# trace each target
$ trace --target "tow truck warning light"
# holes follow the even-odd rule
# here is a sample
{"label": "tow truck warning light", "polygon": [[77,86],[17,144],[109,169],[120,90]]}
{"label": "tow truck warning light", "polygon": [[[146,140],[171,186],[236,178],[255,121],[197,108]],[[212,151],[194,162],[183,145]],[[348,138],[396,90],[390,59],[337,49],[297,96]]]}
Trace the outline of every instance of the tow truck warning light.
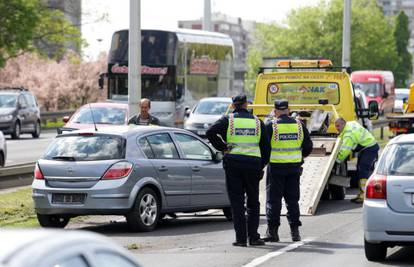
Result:
{"label": "tow truck warning light", "polygon": [[277,62],[277,67],[284,68],[319,68],[330,67],[333,65],[331,60],[281,60]]}

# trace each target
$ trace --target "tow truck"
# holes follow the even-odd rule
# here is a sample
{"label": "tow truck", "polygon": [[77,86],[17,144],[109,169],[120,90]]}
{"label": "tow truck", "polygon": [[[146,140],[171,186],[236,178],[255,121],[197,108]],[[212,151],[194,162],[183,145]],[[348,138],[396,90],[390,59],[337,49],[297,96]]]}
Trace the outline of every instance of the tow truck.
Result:
{"label": "tow truck", "polygon": [[390,120],[389,125],[389,129],[393,134],[395,136],[402,134],[410,133],[414,133],[414,84],[411,84],[409,93],[408,100],[403,104],[404,108],[402,113],[393,113],[389,114],[386,118]]}
{"label": "tow truck", "polygon": [[256,83],[254,101],[249,107],[255,115],[264,120],[271,119],[274,101],[278,99],[288,99],[291,115],[301,120],[306,124],[311,136],[314,146],[312,154],[306,158],[303,167],[303,173],[301,177],[301,189],[300,209],[302,215],[313,215],[321,198],[337,200],[343,200],[345,196],[345,188],[349,186],[348,163],[344,162],[340,164],[335,162],[341,145],[341,140],[334,126],[334,121],[341,116],[347,121],[363,119],[377,119],[379,115],[378,105],[377,101],[371,101],[367,108],[360,108],[349,76],[350,68],[334,67],[330,60],[275,60],[274,66],[269,66],[268,61],[265,67],[260,68]]}

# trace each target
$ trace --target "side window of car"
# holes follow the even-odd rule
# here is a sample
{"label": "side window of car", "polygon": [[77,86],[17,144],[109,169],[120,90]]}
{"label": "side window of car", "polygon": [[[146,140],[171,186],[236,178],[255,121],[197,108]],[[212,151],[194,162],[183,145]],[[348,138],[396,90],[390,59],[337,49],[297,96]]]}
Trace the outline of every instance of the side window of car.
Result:
{"label": "side window of car", "polygon": [[178,159],[179,157],[177,150],[170,136],[166,133],[161,133],[163,134],[155,134],[147,137],[147,139],[154,154],[154,158],[157,159]]}
{"label": "side window of car", "polygon": [[176,133],[175,135],[178,142],[184,154],[186,159],[203,160],[212,160],[212,154],[210,149],[204,144],[199,140],[192,136],[186,134]]}
{"label": "side window of car", "polygon": [[26,102],[27,102],[29,107],[36,107],[36,103],[34,97],[34,96],[27,94],[25,96]]}
{"label": "side window of car", "polygon": [[20,95],[18,101],[21,108],[27,108],[28,106],[27,102],[26,101],[26,100],[23,95]]}
{"label": "side window of car", "polygon": [[139,147],[140,147],[148,159],[153,159],[154,157],[154,152],[153,152],[149,143],[147,139],[144,137],[139,139],[138,142]]}

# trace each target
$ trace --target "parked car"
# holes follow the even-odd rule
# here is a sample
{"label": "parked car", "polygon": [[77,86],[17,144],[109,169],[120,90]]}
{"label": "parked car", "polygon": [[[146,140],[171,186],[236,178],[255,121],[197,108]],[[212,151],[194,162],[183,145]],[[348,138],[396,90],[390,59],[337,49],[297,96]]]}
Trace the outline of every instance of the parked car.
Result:
{"label": "parked car", "polygon": [[395,98],[393,112],[403,113],[404,111],[404,102],[405,104],[408,100],[409,95],[410,91],[408,88],[398,88],[394,91],[396,92],[396,96]]}
{"label": "parked car", "polygon": [[223,209],[226,217],[231,218],[230,206],[225,185],[225,176],[221,161],[222,157],[221,152],[217,152],[199,137],[183,129],[150,126],[122,127],[106,127],[98,131],[81,130],[58,135],[50,145],[42,158],[38,160],[34,174],[35,178],[32,185],[34,205],[40,225],[46,227],[65,227],[71,218],[80,215],[94,215],[112,214],[125,215],[130,228],[135,231],[151,231],[156,227],[158,220],[166,214],[177,212],[192,212],[213,209]]}
{"label": "parked car", "polygon": [[71,117],[67,116],[64,117],[63,120],[66,124],[62,127],[57,129],[58,134],[65,132],[73,131],[79,129],[94,128],[94,122],[98,129],[104,127],[116,125],[126,125],[128,122],[128,105],[123,103],[101,102],[103,103],[92,103],[84,105],[77,110]]}
{"label": "parked car", "polygon": [[0,166],[3,167],[5,166],[7,158],[7,145],[6,140],[3,133],[0,130]]}
{"label": "parked car", "polygon": [[184,128],[200,136],[204,137],[208,128],[215,122],[222,117],[225,113],[229,106],[232,102],[231,98],[225,97],[212,97],[210,98],[205,98],[201,99],[197,105],[191,110],[186,113],[186,119],[184,123]]}
{"label": "parked car", "polygon": [[41,125],[40,112],[36,98],[31,92],[24,88],[0,88],[0,130],[5,134],[10,134],[13,139],[18,139],[22,133],[28,133],[32,134],[33,138],[39,138],[41,131]]}
{"label": "parked car", "polygon": [[372,175],[367,182],[366,189],[366,197],[363,207],[363,217],[366,258],[371,261],[380,261],[386,259],[387,247],[412,245],[414,241],[414,151],[414,134],[407,134],[395,137],[387,144]]}
{"label": "parked car", "polygon": [[111,240],[99,234],[83,231],[73,231],[51,230],[40,229],[36,230],[0,230],[0,247],[0,267],[26,267],[30,266],[43,267],[139,267],[141,266],[132,254]]}

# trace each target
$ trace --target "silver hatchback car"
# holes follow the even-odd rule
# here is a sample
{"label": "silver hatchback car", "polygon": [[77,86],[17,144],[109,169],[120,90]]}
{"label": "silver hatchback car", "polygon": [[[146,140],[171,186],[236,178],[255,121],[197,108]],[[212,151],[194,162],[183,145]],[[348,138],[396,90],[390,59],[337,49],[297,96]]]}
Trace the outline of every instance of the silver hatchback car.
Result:
{"label": "silver hatchback car", "polygon": [[223,209],[224,215],[229,219],[231,218],[230,205],[226,190],[225,175],[222,166],[222,155],[197,136],[186,130],[171,128],[147,126],[121,126],[95,130],[81,130],[57,136],[50,145],[42,158],[38,160],[35,171],[35,178],[32,185],[34,204],[40,226],[65,228],[71,217],[82,215],[125,215],[130,228],[135,231],[151,231],[156,227],[158,220],[166,214],[177,212],[192,212],[213,209]]}
{"label": "silver hatchback car", "polygon": [[363,215],[365,246],[365,250],[366,258],[371,261],[380,261],[386,259],[387,247],[398,245],[404,246],[414,244],[414,134],[401,135],[391,140],[384,149],[379,161],[374,172],[367,182],[366,189],[366,197],[363,207]]}

